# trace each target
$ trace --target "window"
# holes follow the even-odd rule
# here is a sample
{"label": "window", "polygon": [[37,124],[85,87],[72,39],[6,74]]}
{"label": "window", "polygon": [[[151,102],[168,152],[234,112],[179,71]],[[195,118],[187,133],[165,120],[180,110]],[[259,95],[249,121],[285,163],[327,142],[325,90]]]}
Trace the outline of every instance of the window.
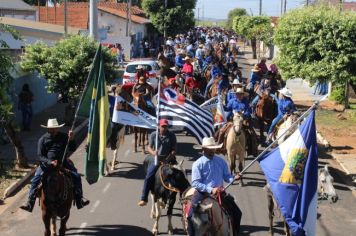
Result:
{"label": "window", "polygon": [[[126,68],[126,72],[129,73],[136,73],[137,68],[139,64],[134,64],[132,65],[128,65]],[[152,71],[152,66],[150,65],[146,65],[148,64],[143,65],[141,64],[147,72],[148,71]]]}

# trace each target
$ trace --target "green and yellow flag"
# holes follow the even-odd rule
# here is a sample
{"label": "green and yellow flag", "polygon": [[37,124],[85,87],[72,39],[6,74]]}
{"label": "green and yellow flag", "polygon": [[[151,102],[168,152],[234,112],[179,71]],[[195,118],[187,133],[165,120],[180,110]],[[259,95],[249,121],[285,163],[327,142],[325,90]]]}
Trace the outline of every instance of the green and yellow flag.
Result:
{"label": "green and yellow flag", "polygon": [[87,150],[85,161],[85,176],[89,184],[97,182],[99,178],[103,176],[104,172],[106,153],[106,141],[110,131],[110,118],[108,97],[105,79],[104,68],[101,45],[100,45],[96,53],[91,70],[88,77],[86,87],[84,90],[83,95],[78,110],[77,115],[81,116],[88,117],[89,121],[88,125]]}

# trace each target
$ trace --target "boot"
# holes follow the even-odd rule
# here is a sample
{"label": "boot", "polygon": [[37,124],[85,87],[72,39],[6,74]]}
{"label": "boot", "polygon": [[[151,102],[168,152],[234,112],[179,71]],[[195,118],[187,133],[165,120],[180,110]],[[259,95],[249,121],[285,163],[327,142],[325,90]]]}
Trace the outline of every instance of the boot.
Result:
{"label": "boot", "polygon": [[89,205],[90,201],[89,200],[82,197],[83,196],[79,196],[75,198],[77,209],[80,209],[88,205]]}
{"label": "boot", "polygon": [[29,198],[29,199],[25,205],[20,206],[21,209],[29,212],[32,212],[35,204],[36,198],[32,199],[33,198]]}

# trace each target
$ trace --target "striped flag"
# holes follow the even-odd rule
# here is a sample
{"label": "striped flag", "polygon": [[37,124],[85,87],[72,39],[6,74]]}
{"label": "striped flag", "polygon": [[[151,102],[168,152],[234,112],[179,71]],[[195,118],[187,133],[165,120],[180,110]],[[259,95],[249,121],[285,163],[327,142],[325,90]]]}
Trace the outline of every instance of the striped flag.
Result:
{"label": "striped flag", "polygon": [[176,91],[169,88],[167,88],[162,91],[160,98],[160,108],[159,115],[160,119],[167,119],[170,125],[175,126],[182,127],[195,137],[196,137],[200,144],[204,137],[209,137],[213,136],[214,128],[214,121],[212,115],[209,111],[203,109],[193,102],[187,99],[181,94],[177,93]]}
{"label": "striped flag", "polygon": [[99,178],[103,176],[105,163],[106,151],[106,141],[110,131],[110,121],[109,104],[104,71],[104,65],[102,55],[101,45],[100,44],[95,56],[92,68],[89,74],[86,87],[84,90],[82,99],[78,109],[78,115],[88,117],[89,121],[88,127],[87,150],[85,161],[85,176],[89,184],[97,182]]}

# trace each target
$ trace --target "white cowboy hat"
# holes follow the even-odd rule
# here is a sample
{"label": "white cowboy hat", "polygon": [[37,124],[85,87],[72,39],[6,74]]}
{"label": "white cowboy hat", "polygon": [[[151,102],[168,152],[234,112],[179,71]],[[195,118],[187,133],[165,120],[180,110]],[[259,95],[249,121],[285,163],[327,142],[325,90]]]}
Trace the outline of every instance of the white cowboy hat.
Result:
{"label": "white cowboy hat", "polygon": [[144,68],[143,65],[139,65],[135,68],[138,69],[143,69]]}
{"label": "white cowboy hat", "polygon": [[238,79],[234,79],[232,85],[242,85],[242,84]]}
{"label": "white cowboy hat", "polygon": [[202,146],[200,147],[210,149],[218,149],[222,147],[223,145],[223,143],[219,144],[216,143],[213,137],[205,137],[204,139],[203,137]]}
{"label": "white cowboy hat", "polygon": [[48,119],[47,126],[45,125],[41,125],[41,127],[50,129],[51,128],[59,128],[64,126],[66,124],[63,124],[59,125],[57,119],[55,118],[53,119]]}
{"label": "white cowboy hat", "polygon": [[287,88],[285,86],[283,89],[279,90],[278,91],[286,97],[290,97],[289,98],[293,96],[292,92]]}
{"label": "white cowboy hat", "polygon": [[240,93],[246,94],[245,93],[245,92],[243,88],[237,88],[235,91],[235,93],[239,94]]}

